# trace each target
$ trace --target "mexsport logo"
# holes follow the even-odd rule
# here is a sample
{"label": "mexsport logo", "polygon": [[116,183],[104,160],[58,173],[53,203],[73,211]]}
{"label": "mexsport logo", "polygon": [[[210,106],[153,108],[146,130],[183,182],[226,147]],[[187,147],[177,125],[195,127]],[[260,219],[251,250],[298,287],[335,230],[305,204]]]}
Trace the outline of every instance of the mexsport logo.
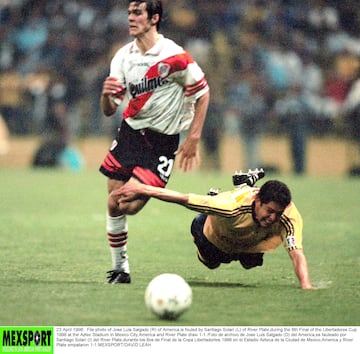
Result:
{"label": "mexsport logo", "polygon": [[53,353],[53,328],[45,327],[40,328],[18,327],[10,327],[4,328],[0,328],[1,339],[0,345],[0,353],[25,352],[30,352],[34,353],[38,352],[45,353]]}

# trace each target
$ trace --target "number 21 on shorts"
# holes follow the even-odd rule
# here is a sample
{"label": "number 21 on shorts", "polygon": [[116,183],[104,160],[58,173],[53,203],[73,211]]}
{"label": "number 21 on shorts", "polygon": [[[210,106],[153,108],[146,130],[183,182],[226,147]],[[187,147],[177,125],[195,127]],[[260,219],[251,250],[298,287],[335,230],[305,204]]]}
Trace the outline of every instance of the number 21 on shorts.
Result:
{"label": "number 21 on shorts", "polygon": [[167,179],[170,175],[174,164],[174,159],[169,159],[165,156],[161,156],[159,159],[159,163],[157,169],[159,173]]}

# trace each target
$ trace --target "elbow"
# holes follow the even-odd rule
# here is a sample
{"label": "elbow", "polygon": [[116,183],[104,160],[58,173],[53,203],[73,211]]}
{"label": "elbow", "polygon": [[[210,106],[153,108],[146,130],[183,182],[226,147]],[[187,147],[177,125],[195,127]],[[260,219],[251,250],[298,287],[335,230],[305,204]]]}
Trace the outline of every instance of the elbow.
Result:
{"label": "elbow", "polygon": [[116,109],[114,110],[103,110],[103,114],[107,117],[110,117],[116,113]]}
{"label": "elbow", "polygon": [[108,97],[104,96],[101,97],[101,101],[100,103],[101,109],[104,115],[108,117],[114,115],[117,109],[117,105],[114,104]]}

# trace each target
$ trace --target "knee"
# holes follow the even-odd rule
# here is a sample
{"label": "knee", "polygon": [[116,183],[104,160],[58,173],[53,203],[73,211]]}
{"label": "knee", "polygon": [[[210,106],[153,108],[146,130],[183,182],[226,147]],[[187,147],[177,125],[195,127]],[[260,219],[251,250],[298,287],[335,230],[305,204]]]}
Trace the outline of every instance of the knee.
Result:
{"label": "knee", "polygon": [[118,209],[122,214],[127,215],[134,215],[136,214],[141,210],[135,206],[134,206],[129,203],[122,203],[118,205]]}
{"label": "knee", "polygon": [[133,215],[137,214],[139,210],[136,208],[135,208],[128,203],[125,204],[123,203],[118,204],[110,203],[108,205],[109,214],[117,216],[118,215]]}
{"label": "knee", "polygon": [[110,195],[108,201],[108,206],[109,214],[112,215],[120,215],[118,214],[127,215],[134,215],[136,214],[142,209],[146,202],[142,203],[141,201],[138,201],[126,203],[119,203],[114,200]]}
{"label": "knee", "polygon": [[117,216],[122,214],[119,209],[119,207],[118,203],[115,202],[114,199],[109,196],[107,206],[108,208],[108,212],[110,216]]}

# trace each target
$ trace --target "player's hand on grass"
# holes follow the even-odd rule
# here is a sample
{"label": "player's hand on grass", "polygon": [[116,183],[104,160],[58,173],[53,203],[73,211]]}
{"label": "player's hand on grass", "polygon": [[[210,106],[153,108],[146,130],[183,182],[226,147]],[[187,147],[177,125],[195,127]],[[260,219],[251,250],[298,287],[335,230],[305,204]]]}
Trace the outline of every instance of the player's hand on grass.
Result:
{"label": "player's hand on grass", "polygon": [[301,282],[301,288],[304,290],[318,290],[318,288],[312,285],[310,281],[303,281],[305,282]]}

